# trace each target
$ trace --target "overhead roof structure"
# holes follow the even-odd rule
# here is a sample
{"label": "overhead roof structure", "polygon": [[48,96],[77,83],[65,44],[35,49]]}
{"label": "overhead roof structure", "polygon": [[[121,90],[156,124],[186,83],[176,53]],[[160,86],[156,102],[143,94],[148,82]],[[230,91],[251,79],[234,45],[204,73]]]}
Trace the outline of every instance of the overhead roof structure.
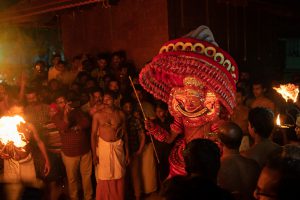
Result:
{"label": "overhead roof structure", "polygon": [[2,7],[6,6],[8,8],[4,9],[2,8],[2,12],[0,12],[0,24],[20,24],[33,21],[38,18],[41,18],[41,15],[49,14],[51,13],[52,15],[59,11],[72,8],[83,6],[91,4],[100,3],[98,2],[106,3],[109,1],[105,0],[18,0],[13,0],[15,4],[11,5],[12,3],[2,3]]}

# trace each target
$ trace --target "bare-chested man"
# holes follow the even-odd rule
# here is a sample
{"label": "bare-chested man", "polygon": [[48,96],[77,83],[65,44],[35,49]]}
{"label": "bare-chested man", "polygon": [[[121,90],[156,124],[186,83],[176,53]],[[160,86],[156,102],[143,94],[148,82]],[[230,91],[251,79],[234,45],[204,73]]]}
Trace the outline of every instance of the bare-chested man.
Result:
{"label": "bare-chested man", "polygon": [[96,198],[97,200],[102,199],[120,200],[124,199],[124,182],[125,168],[129,161],[128,146],[124,112],[114,106],[114,96],[111,92],[104,93],[103,104],[103,108],[98,112],[94,114],[93,118],[91,140],[93,155],[93,160],[96,167],[96,175],[97,183]]}

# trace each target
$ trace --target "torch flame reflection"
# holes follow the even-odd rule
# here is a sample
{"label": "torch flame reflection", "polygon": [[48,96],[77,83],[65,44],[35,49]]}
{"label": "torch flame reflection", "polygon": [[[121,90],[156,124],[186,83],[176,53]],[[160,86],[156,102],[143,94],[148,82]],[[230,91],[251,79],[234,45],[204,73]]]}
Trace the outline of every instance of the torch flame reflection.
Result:
{"label": "torch flame reflection", "polygon": [[25,121],[21,116],[15,115],[17,116],[5,116],[0,118],[0,142],[4,144],[5,145],[9,143],[9,142],[13,142],[15,147],[23,147],[27,144],[24,134],[19,132],[17,127],[21,122],[25,123]]}
{"label": "torch flame reflection", "polygon": [[288,101],[288,99],[294,100],[292,101],[295,102],[297,101],[298,93],[299,93],[299,89],[298,86],[289,83],[289,84],[284,85],[280,85],[280,87],[276,88],[278,87],[274,87],[272,88],[278,92],[278,93],[282,95],[283,98],[287,101]]}

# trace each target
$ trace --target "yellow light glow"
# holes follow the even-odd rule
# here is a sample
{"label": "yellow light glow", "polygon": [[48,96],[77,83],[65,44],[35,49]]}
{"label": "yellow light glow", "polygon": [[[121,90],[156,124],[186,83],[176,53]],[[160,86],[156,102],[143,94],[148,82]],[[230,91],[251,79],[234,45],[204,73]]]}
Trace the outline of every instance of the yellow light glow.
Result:
{"label": "yellow light glow", "polygon": [[292,102],[296,102],[298,97],[299,89],[299,87],[293,84],[289,84],[291,83],[284,85],[280,85],[280,87],[276,88],[278,87],[274,87],[272,88],[278,92],[278,93],[282,95],[282,97],[286,100],[284,101],[288,101],[288,99],[290,99],[294,101]]}
{"label": "yellow light glow", "polygon": [[277,116],[276,123],[276,125],[281,126],[280,115],[279,113]]}
{"label": "yellow light glow", "polygon": [[17,127],[21,122],[25,123],[25,121],[21,116],[17,115],[13,116],[5,116],[0,118],[0,142],[4,144],[5,145],[9,143],[9,142],[13,142],[14,146],[19,147],[24,147],[27,143],[24,134],[19,132]]}

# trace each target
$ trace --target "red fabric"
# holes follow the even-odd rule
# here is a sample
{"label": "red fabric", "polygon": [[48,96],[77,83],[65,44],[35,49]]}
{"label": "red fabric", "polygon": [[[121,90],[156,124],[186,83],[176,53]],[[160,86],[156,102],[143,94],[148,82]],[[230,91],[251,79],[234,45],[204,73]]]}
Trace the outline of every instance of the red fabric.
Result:
{"label": "red fabric", "polygon": [[123,200],[124,198],[124,178],[120,178],[122,179],[110,180],[98,180],[97,184],[96,193],[96,200]]}
{"label": "red fabric", "polygon": [[[54,118],[54,122],[59,130],[61,135],[62,148],[62,152],[67,156],[79,156],[87,153],[90,149],[90,135],[88,129],[90,125],[90,123],[87,117],[80,110],[74,109],[76,110],[72,110],[69,114],[69,119],[70,123],[68,125],[63,119],[63,115],[62,113],[58,113]],[[81,127],[77,130],[74,130],[74,126]]]}

